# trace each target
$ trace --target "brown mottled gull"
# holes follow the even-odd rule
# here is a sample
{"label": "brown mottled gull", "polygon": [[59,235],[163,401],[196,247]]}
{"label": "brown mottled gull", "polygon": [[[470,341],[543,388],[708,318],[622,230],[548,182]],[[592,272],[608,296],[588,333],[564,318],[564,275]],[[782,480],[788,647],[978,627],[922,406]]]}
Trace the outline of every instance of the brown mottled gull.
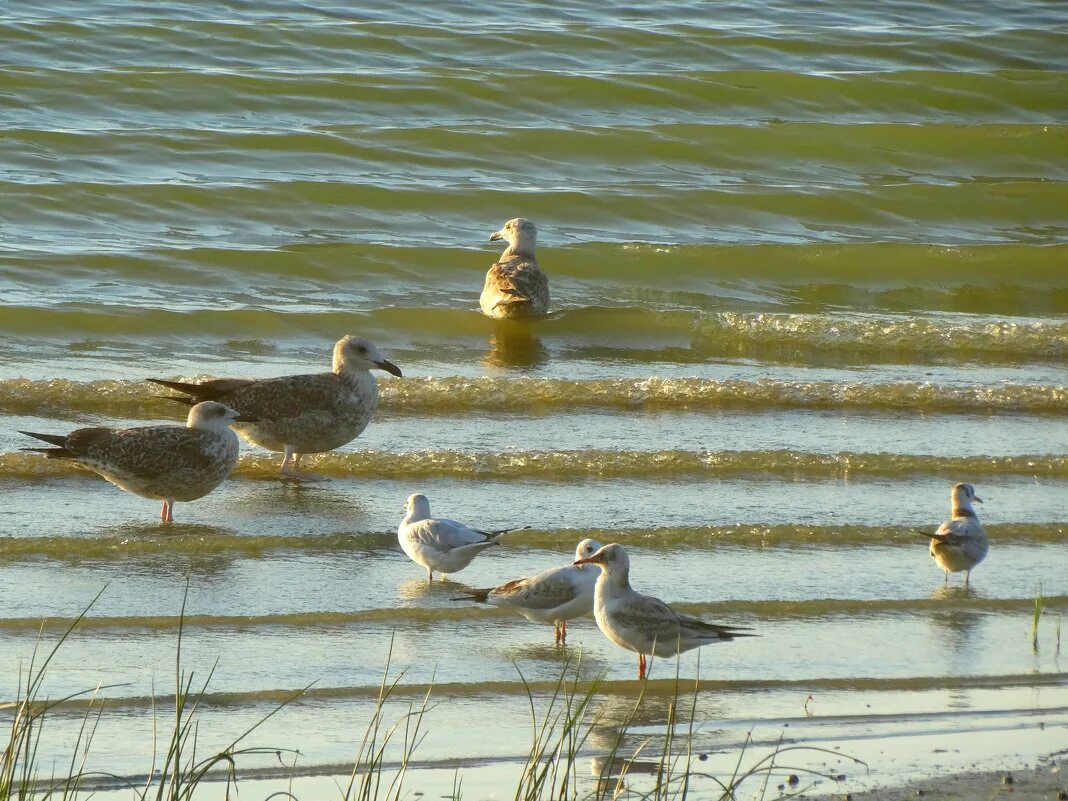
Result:
{"label": "brown mottled gull", "polygon": [[186,502],[198,499],[208,494],[227,478],[238,460],[239,440],[229,426],[236,422],[253,420],[218,402],[201,402],[190,409],[185,427],[170,425],[121,428],[98,427],[77,429],[65,435],[42,434],[25,431],[19,432],[57,447],[21,449],[43,453],[46,457],[70,459],[92,470],[120,488],[143,497],[163,501],[160,519],[167,524],[173,522],[173,506],[176,501]]}
{"label": "brown mottled gull", "polygon": [[[599,571],[592,566],[569,564],[544,571],[534,576],[510,581],[495,588],[470,590],[463,596],[450,600],[472,600],[504,608],[513,608],[532,622],[554,623],[556,644],[563,645],[566,641],[566,621],[588,614],[593,611],[594,593]],[[601,548],[601,543],[588,538],[581,541],[576,548],[575,559],[580,560],[591,555]]]}
{"label": "brown mottled gull", "polygon": [[661,600],[635,592],[629,584],[629,557],[622,545],[608,544],[589,557],[577,560],[574,564],[597,564],[602,571],[595,588],[594,613],[598,626],[608,639],[618,646],[636,652],[639,658],[639,679],[646,678],[651,667],[651,656],[670,657],[700,646],[746,636],[745,630],[706,622],[694,617],[679,613]]}
{"label": "brown mottled gull", "polygon": [[952,512],[950,520],[943,522],[934,535],[922,534],[930,539],[929,553],[939,567],[945,571],[945,583],[948,583],[949,572],[966,572],[965,586],[969,586],[971,570],[985,558],[989,549],[988,537],[971,503],[982,503],[971,484],[957,483],[951,491]]}
{"label": "brown mottled gull", "polygon": [[521,218],[514,218],[505,223],[502,229],[490,236],[490,241],[507,240],[508,246],[500,258],[488,271],[480,298],[480,307],[486,315],[496,318],[512,318],[544,316],[548,311],[550,299],[547,278],[540,268],[535,256],[537,229],[532,221]]}
{"label": "brown mottled gull", "polygon": [[258,419],[257,423],[235,426],[238,433],[249,442],[272,451],[285,452],[280,471],[284,477],[298,479],[316,477],[298,472],[301,455],[330,451],[346,444],[363,432],[372,417],[378,403],[378,384],[370,369],[380,368],[400,378],[401,370],[381,356],[375,346],[366,339],[347,335],[336,343],[333,353],[333,372],[286,376],[268,379],[216,379],[197,384],[153,379],[148,380],[186,394],[185,402],[217,400]]}

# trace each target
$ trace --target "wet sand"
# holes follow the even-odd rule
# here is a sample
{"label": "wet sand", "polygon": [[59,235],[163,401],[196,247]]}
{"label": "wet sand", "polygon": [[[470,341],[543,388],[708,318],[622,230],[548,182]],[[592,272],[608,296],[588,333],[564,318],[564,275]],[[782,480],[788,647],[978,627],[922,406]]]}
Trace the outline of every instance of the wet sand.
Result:
{"label": "wet sand", "polygon": [[816,795],[805,793],[799,797],[813,799],[848,799],[852,801],[900,801],[904,799],[924,798],[933,801],[991,801],[995,799],[1011,799],[1015,801],[1037,801],[1068,799],[1068,775],[1063,768],[1064,758],[1056,761],[1045,763],[1029,770],[1006,770],[945,776],[934,776],[914,781],[904,786],[880,788],[868,791],[851,792],[843,786],[841,791]]}

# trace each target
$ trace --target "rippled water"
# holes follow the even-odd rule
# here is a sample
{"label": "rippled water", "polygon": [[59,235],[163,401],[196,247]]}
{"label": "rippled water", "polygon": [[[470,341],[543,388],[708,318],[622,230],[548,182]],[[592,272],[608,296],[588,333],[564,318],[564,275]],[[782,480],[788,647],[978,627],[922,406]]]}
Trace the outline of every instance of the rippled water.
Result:
{"label": "rippled water", "polygon": [[[1043,749],[1033,711],[1064,742],[1068,689],[1052,630],[1067,607],[1068,439],[1068,13],[1061,2],[722,4],[387,4],[357,12],[343,5],[47,2],[6,7],[0,30],[0,699],[7,700],[44,617],[48,641],[107,584],[84,627],[52,669],[52,694],[113,683],[93,767],[130,776],[146,771],[153,703],[166,706],[182,594],[190,582],[184,660],[200,672],[220,658],[202,728],[205,741],[222,740],[310,681],[316,688],[270,722],[259,741],[302,750],[297,772],[309,793],[334,792],[313,777],[344,772],[368,717],[391,639],[406,698],[437,685],[417,784],[448,793],[457,764],[474,794],[510,793],[531,732],[519,667],[539,695],[549,690],[564,661],[543,629],[515,616],[450,602],[460,584],[428,587],[394,542],[405,496],[423,490],[438,512],[488,526],[531,524],[454,579],[482,587],[560,563],[587,533],[631,548],[636,586],[715,620],[754,627],[762,637],[704,650],[697,747],[731,761],[750,727],[765,746],[790,726],[799,741],[851,748],[898,777],[927,767],[941,736],[969,745],[942,769],[1026,759]],[[406,377],[383,379],[380,413],[361,439],[318,462],[329,483],[299,488],[273,482],[276,457],[246,448],[233,480],[202,501],[179,505],[174,529],[161,531],[152,505],[75,468],[19,452],[19,429],[61,431],[83,425],[177,419],[182,409],[155,398],[145,376],[270,375],[326,369],[332,342],[346,332],[371,337]],[[498,250],[487,235],[519,214],[539,223],[539,259],[552,278],[554,314],[534,324],[497,325],[476,312],[482,277]],[[970,589],[945,587],[918,536],[947,516],[949,486],[960,479],[976,483],[994,547]],[[608,672],[589,756],[603,753],[637,694],[632,661],[581,620],[569,640],[591,672]],[[641,735],[662,731],[674,682],[660,661],[637,721]],[[1039,652],[1030,648],[1031,601],[1040,582],[1048,604]],[[59,752],[81,722],[75,706],[54,721]],[[799,717],[811,693],[817,717]],[[694,653],[680,671],[698,675]]]}

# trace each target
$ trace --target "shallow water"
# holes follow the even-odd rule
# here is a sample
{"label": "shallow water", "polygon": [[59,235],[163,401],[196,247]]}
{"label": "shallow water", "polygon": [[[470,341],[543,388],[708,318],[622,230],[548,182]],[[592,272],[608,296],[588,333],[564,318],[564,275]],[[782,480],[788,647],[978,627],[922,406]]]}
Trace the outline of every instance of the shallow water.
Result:
{"label": "shallow water", "polygon": [[[873,772],[816,756],[813,765],[864,785],[924,771],[1021,764],[1066,743],[1068,680],[1053,640],[1068,603],[1068,387],[1063,366],[1068,355],[1068,16],[1060,2],[742,4],[565,2],[546,7],[378,4],[373,11],[322,5],[99,2],[92,7],[55,0],[10,8],[0,23],[0,701],[9,700],[41,628],[48,644],[106,587],[49,672],[52,696],[111,684],[91,767],[134,778],[148,771],[153,712],[169,705],[182,597],[189,586],[182,660],[202,678],[219,659],[202,711],[205,748],[222,743],[308,683],[312,691],[270,720],[254,742],[300,750],[295,788],[309,798],[334,793],[368,721],[386,660],[406,671],[393,713],[435,685],[413,789],[447,794],[461,766],[465,790],[480,797],[511,794],[532,733],[520,669],[543,704],[569,655],[607,678],[594,707],[604,716],[582,753],[593,775],[638,694],[632,657],[608,645],[589,619],[572,624],[566,653],[552,648],[547,627],[449,599],[465,586],[487,586],[561,563],[584,535],[628,545],[636,586],[710,619],[752,627],[761,635],[682,657],[681,675],[702,678],[695,745],[712,772],[728,775],[750,728],[759,754],[781,736],[862,756]],[[158,399],[142,378],[280,374],[326,370],[333,341],[346,332],[371,337],[406,376],[380,379],[382,406],[366,434],[316,466],[331,481],[299,488],[274,481],[277,456],[246,447],[234,478],[206,499],[177,507],[177,525],[163,532],[153,505],[72,467],[18,452],[25,431],[179,419],[182,408]],[[396,546],[394,530],[409,492],[425,491],[439,513],[487,526],[528,525],[444,585],[429,587]],[[517,214],[537,220],[540,260],[552,278],[553,314],[537,324],[497,325],[476,312],[482,277],[498,250],[486,237]],[[969,589],[943,584],[919,536],[947,516],[949,486],[962,479],[976,484],[993,547]],[[659,659],[626,749],[664,730],[675,665]],[[84,705],[57,709],[44,752],[60,754],[75,740]],[[249,760],[264,797],[292,772],[271,755]],[[1039,585],[1047,600],[1037,653],[1031,649],[1032,601]]]}

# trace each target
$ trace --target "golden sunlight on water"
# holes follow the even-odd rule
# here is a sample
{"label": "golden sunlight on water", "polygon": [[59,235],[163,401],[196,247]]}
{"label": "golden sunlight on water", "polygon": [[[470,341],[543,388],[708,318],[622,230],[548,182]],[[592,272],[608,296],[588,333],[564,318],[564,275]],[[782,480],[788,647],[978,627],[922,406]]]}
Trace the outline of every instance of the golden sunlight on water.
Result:
{"label": "golden sunlight on water", "polygon": [[[534,732],[566,671],[596,683],[570,774],[577,797],[625,784],[637,796],[655,784],[665,734],[696,759],[691,792],[718,799],[720,782],[785,743],[828,749],[802,753],[817,791],[840,793],[942,772],[1023,767],[1065,745],[1068,685],[1060,651],[1067,557],[1068,162],[1066,13],[1059,2],[765,4],[561,4],[542,7],[382,4],[366,10],[298,4],[78,3],[51,1],[7,9],[0,30],[0,620],[0,733],[11,720],[38,637],[46,651],[100,594],[49,666],[40,697],[97,691],[106,702],[87,760],[86,790],[125,800],[148,781],[154,736],[165,752],[180,629],[182,666],[208,685],[198,707],[198,753],[213,753],[286,701],[247,741],[237,764],[245,796],[341,797],[388,668],[400,681],[380,711],[387,726],[431,695],[413,755],[396,739],[384,752],[388,774],[408,758],[407,791],[453,796],[516,796]],[[154,506],[63,460],[42,459],[19,432],[179,421],[186,412],[144,378],[263,377],[328,370],[332,343],[346,332],[370,338],[405,377],[380,377],[381,406],[362,436],[313,464],[328,481],[297,485],[276,481],[280,455],[244,444],[233,478],[161,527]],[[585,536],[628,547],[634,586],[693,614],[759,634],[655,662],[651,680],[638,684],[632,655],[609,644],[590,618],[570,621],[566,649],[553,646],[548,626],[455,597],[568,562]],[[484,274],[500,253],[487,237],[515,215],[537,220],[539,262],[551,279],[552,313],[538,321],[491,321],[477,311]],[[524,525],[448,580],[432,585],[398,547],[396,529],[409,493],[424,492],[437,513],[490,529]],[[944,583],[922,537],[948,516],[950,487],[974,483],[992,548],[969,580]],[[50,710],[37,765],[68,764],[90,701],[84,694]],[[209,782],[197,797],[227,797],[226,782]]]}

